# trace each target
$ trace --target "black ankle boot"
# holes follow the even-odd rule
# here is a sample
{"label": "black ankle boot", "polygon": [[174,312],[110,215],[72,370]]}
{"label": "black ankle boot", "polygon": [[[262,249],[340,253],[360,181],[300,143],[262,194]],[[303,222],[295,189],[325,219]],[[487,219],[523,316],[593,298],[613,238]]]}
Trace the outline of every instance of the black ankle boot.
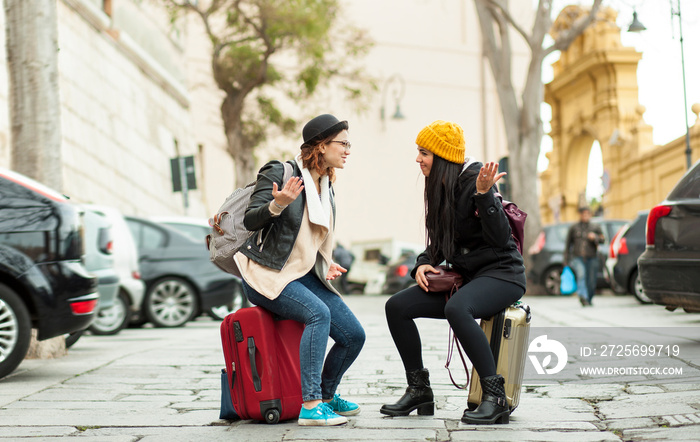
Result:
{"label": "black ankle boot", "polygon": [[432,390],[430,386],[428,369],[425,368],[416,370],[410,370],[406,372],[408,386],[404,394],[396,404],[386,404],[381,407],[380,412],[387,415],[394,416],[407,416],[412,411],[417,409],[417,415],[434,415],[434,399]]}
{"label": "black ankle boot", "polygon": [[482,400],[478,407],[473,411],[465,410],[461,422],[469,424],[491,424],[498,423],[507,424],[509,421],[510,410],[508,405],[504,388],[504,378],[500,375],[486,377],[481,379],[482,392]]}

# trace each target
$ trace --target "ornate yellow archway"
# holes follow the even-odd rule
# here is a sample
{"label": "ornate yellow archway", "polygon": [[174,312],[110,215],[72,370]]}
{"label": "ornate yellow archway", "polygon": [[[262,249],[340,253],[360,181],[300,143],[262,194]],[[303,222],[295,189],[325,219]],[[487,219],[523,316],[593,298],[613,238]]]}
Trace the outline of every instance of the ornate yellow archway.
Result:
{"label": "ornate yellow archway", "polygon": [[[637,65],[642,55],[632,48],[621,46],[620,30],[615,23],[617,12],[610,8],[604,8],[599,14],[597,22],[587,29],[553,65],[554,78],[545,88],[545,100],[552,108],[551,137],[553,141],[553,150],[547,154],[550,166],[540,176],[541,189],[540,204],[543,223],[578,219],[577,209],[585,200],[588,160],[592,144],[597,140],[601,147],[607,187],[603,200],[604,217],[632,219],[640,209],[648,209],[662,200],[685,171],[684,138],[680,138],[664,146],[654,146],[652,140],[652,128],[643,121],[645,108],[638,103]],[[564,9],[553,25],[553,33],[570,26],[585,11],[577,6],[570,6]],[[700,122],[691,127],[691,146],[697,146],[700,141]],[[693,161],[698,159],[699,148],[693,150]],[[693,112],[700,112],[700,105],[694,105]]]}

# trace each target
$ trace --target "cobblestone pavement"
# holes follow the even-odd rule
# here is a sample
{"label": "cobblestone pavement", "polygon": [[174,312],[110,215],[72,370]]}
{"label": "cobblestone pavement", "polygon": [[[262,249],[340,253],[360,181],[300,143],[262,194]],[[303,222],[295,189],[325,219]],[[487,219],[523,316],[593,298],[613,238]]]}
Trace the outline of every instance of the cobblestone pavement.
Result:
{"label": "cobblestone pavement", "polygon": [[[425,364],[429,369],[437,403],[436,416],[385,417],[377,411],[383,403],[396,401],[405,388],[404,371],[387,329],[382,308],[387,296],[350,296],[345,298],[368,332],[366,346],[340,386],[341,395],[360,404],[363,412],[341,427],[299,427],[294,420],[273,425],[248,421],[229,422],[218,419],[220,392],[220,370],[223,365],[218,323],[203,317],[181,329],[128,329],[113,337],[83,336],[64,358],[53,360],[26,360],[12,376],[0,380],[0,440],[47,440],[74,438],[84,441],[311,441],[346,440],[407,441],[448,440],[513,441],[700,440],[700,358],[697,352],[676,358],[685,369],[682,379],[621,382],[611,379],[604,383],[525,383],[520,404],[508,425],[468,426],[459,421],[466,404],[466,393],[453,387],[444,368],[447,345],[447,330],[445,321],[420,320]],[[666,312],[662,307],[639,305],[632,297],[597,296],[594,307],[582,308],[574,298],[526,297],[533,310],[533,327],[572,325],[591,327],[609,327],[617,325],[678,327],[677,334],[687,334],[686,344],[698,350],[700,316]],[[464,380],[465,372],[456,368],[461,362],[453,361],[455,378]]]}

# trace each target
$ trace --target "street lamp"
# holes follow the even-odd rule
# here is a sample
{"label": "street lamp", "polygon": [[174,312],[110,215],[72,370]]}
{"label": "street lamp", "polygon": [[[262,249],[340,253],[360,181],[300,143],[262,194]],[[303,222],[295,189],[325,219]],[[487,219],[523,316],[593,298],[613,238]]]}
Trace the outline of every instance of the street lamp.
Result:
{"label": "street lamp", "polygon": [[382,94],[382,103],[380,113],[380,117],[383,123],[385,123],[385,104],[388,91],[391,89],[394,100],[396,104],[396,108],[394,113],[391,118],[397,120],[403,119],[405,118],[400,109],[400,102],[405,92],[405,83],[403,77],[398,74],[394,74],[387,79],[384,84]]}
{"label": "street lamp", "polygon": [[[678,16],[679,28],[679,35],[681,51],[682,72],[684,105],[686,132],[685,140],[686,142],[686,148],[685,152],[687,169],[690,169],[692,165],[692,152],[690,144],[690,128],[688,124],[688,113],[687,94],[685,70],[684,48],[683,41],[682,24],[680,4],[680,0],[677,0],[677,8],[673,10],[673,0],[671,0],[671,14],[673,20],[673,16]],[[636,9],[633,13],[633,20],[629,27],[628,32],[640,32],[646,30],[646,29],[637,18]]]}

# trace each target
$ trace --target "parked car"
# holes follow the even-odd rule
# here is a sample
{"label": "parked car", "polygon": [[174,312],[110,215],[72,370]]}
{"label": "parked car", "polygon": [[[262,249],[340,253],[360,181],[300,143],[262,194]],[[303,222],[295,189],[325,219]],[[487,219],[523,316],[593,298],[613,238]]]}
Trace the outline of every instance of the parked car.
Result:
{"label": "parked car", "polygon": [[119,277],[114,267],[114,259],[112,255],[113,246],[112,229],[111,224],[104,215],[85,209],[83,216],[85,231],[85,257],[84,262],[86,269],[97,277],[99,297],[98,309],[113,307],[119,288]]}
{"label": "parked car", "polygon": [[112,335],[116,334],[128,325],[133,318],[137,322],[141,316],[141,308],[145,292],[145,284],[141,278],[138,261],[138,251],[130,230],[122,213],[117,209],[109,206],[89,205],[83,205],[87,210],[105,217],[111,224],[112,248],[112,255],[114,268],[119,278],[118,293],[112,306],[108,307],[99,306],[95,319],[89,328],[90,332],[96,335]]}
{"label": "parked car", "polygon": [[[531,263],[528,273],[528,278],[535,283],[542,285],[548,295],[560,295],[560,280],[563,267],[563,259],[566,237],[570,227],[575,222],[566,222],[545,226],[528,252],[531,259]],[[599,266],[598,281],[598,287],[606,287],[605,269],[605,263],[608,255],[610,238],[628,221],[624,220],[594,218],[590,221],[600,225],[606,241],[598,247]]]}
{"label": "parked car", "polygon": [[24,358],[28,350],[32,328],[37,329],[37,340],[43,340],[84,330],[92,322],[99,297],[97,290],[97,278],[89,273],[83,264],[84,248],[83,226],[80,209],[61,194],[27,177],[0,167],[0,378],[15,370]]}
{"label": "parked car", "polygon": [[139,262],[141,274],[146,286],[146,292],[142,307],[143,317],[141,321],[146,320],[159,327],[174,327],[181,326],[202,313],[223,305],[231,305],[237,281],[236,277],[222,271],[209,260],[209,253],[203,245],[176,230],[165,225],[142,218],[127,216],[125,218],[135,240],[139,253]]}
{"label": "parked car", "polygon": [[[202,243],[206,250],[206,236],[210,234],[212,229],[207,220],[193,217],[184,217],[172,216],[170,217],[150,217],[149,219],[157,223],[171,227],[192,238],[194,241]],[[247,307],[251,305],[244,293],[241,280],[236,276],[232,303],[212,308],[206,311],[209,316],[216,320],[222,320],[229,314],[243,307]]]}
{"label": "parked car", "polygon": [[641,211],[633,221],[624,225],[615,235],[610,245],[609,256],[606,262],[607,274],[611,286],[617,293],[629,293],[633,295],[644,305],[652,302],[644,293],[638,271],[637,260],[646,247],[645,232],[648,211]]}
{"label": "parked car", "polygon": [[[85,253],[84,264],[86,269],[98,279],[98,286],[99,300],[96,312],[113,307],[119,288],[119,278],[113,266],[112,248],[111,225],[105,217],[99,214],[84,209],[83,215]],[[85,330],[81,330],[66,335],[65,342],[66,348],[72,347],[79,339]]]}
{"label": "parked car", "polygon": [[402,255],[395,260],[388,263],[387,268],[385,281],[382,292],[385,294],[393,294],[411,286],[416,284],[415,280],[411,277],[410,273],[414,266],[418,255],[414,253],[410,252]]}
{"label": "parked car", "polygon": [[177,230],[193,239],[195,241],[206,245],[206,236],[211,233],[211,227],[208,223],[208,219],[180,216],[155,216],[153,217],[149,217],[150,220],[160,224],[164,224]]}
{"label": "parked car", "polygon": [[662,305],[672,311],[680,307],[687,312],[700,312],[700,235],[700,160],[682,177],[663,202],[650,210],[647,221],[646,234],[646,248],[638,260],[639,271],[643,290],[654,303]]}

